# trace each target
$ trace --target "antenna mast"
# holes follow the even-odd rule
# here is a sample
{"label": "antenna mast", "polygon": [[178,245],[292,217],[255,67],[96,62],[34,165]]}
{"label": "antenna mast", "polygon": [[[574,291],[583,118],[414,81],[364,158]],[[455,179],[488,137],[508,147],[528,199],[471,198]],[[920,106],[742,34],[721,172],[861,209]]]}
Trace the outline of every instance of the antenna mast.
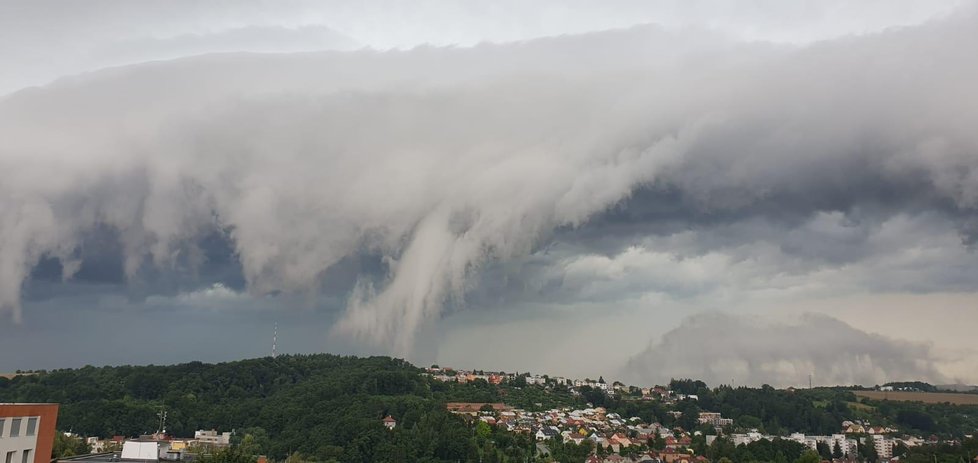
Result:
{"label": "antenna mast", "polygon": [[276,346],[277,340],[277,323],[276,321],[273,335],[272,350],[272,358],[276,358],[277,356],[277,350]]}
{"label": "antenna mast", "polygon": [[165,402],[161,408],[157,415],[160,419],[160,424],[158,434],[162,435],[166,433],[165,424],[167,416],[167,413],[165,409]]}

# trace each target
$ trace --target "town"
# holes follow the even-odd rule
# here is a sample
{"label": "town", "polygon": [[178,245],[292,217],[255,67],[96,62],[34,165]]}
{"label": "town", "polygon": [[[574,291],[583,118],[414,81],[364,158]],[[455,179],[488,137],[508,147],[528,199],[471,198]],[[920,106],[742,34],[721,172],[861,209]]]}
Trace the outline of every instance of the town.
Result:
{"label": "town", "polygon": [[[807,435],[794,431],[786,436],[765,434],[753,428],[732,433],[734,421],[716,412],[704,411],[698,413],[696,424],[712,428],[713,433],[706,434],[701,430],[688,430],[681,427],[668,427],[656,422],[645,422],[637,416],[624,417],[600,407],[578,409],[560,408],[534,412],[508,406],[502,403],[450,403],[446,406],[451,412],[517,433],[531,434],[539,443],[537,447],[541,455],[548,454],[547,442],[555,439],[565,443],[591,443],[596,452],[587,459],[588,463],[605,462],[703,463],[711,460],[694,450],[694,438],[701,437],[704,444],[709,447],[719,438],[727,438],[735,447],[762,441],[784,440],[798,443],[819,454],[823,461],[852,462],[860,460],[860,449],[868,448],[877,462],[900,461],[894,450],[942,443],[936,436],[925,437],[905,434],[894,428],[847,420],[841,422],[839,432],[831,435]],[[645,387],[627,386],[619,381],[609,385],[604,380],[580,379],[500,372],[466,371],[432,366],[425,371],[436,381],[460,382],[485,381],[491,384],[516,383],[546,387],[565,385],[571,394],[580,395],[579,388],[584,387],[610,394],[639,393],[637,400],[674,404],[683,401],[698,401],[698,395],[678,393],[663,386]],[[892,391],[894,386],[881,386],[879,390]],[[682,412],[671,411],[677,419]]]}
{"label": "town", "polygon": [[[398,359],[342,357],[323,355],[270,357],[213,365],[195,363],[165,367],[108,367],[22,373],[0,379],[0,399],[63,397],[63,403],[0,403],[0,453],[8,463],[195,461],[201,463],[241,463],[338,461],[415,461],[402,453],[407,449],[428,445],[432,461],[494,461],[656,463],[924,463],[956,454],[970,462],[976,455],[974,394],[936,394],[941,400],[958,399],[963,404],[878,401],[875,394],[916,394],[928,399],[925,383],[895,383],[860,389],[842,388],[709,387],[701,381],[675,378],[664,385],[627,385],[619,381],[496,371],[464,370],[436,366],[418,368]],[[64,384],[98,384],[79,402],[65,394]],[[170,393],[155,387],[167,377]],[[115,384],[127,384],[120,399]],[[208,427],[190,428],[196,422]]]}

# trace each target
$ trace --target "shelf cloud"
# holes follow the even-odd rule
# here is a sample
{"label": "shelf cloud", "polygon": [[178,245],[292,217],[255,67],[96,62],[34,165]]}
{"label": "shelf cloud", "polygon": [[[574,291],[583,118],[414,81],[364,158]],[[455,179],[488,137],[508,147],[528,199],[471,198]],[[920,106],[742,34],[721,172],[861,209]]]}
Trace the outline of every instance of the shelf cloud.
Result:
{"label": "shelf cloud", "polygon": [[[786,255],[823,266],[861,262],[859,252],[838,252],[838,243],[878,243],[875,256],[907,245],[903,240],[869,240],[895,222],[930,217],[959,240],[941,245],[967,257],[978,237],[978,133],[978,105],[973,87],[978,78],[978,64],[964,43],[978,43],[978,17],[962,14],[939,22],[799,46],[744,42],[695,31],[667,31],[651,26],[502,44],[380,52],[370,50],[272,54],[227,53],[127,66],[72,77],[0,98],[0,304],[13,321],[21,318],[22,287],[43,260],[57,260],[64,280],[84,270],[98,235],[108,234],[117,245],[123,278],[130,282],[142,273],[198,269],[207,262],[206,239],[225,240],[245,290],[254,295],[317,294],[337,266],[370,255],[378,265],[356,274],[342,291],[343,315],[331,330],[403,354],[411,351],[419,328],[442,315],[447,304],[462,304],[487,267],[536,255],[556,241],[575,243],[588,253],[619,253],[628,241],[685,235],[684,249],[706,254],[712,249],[730,250],[765,235]],[[932,377],[932,371],[913,362],[926,360],[926,348],[897,346],[911,361],[871,357],[872,364]],[[852,335],[856,330],[814,317],[805,324]],[[826,379],[863,381],[847,370],[826,372]],[[907,240],[926,239],[925,228],[905,227]],[[572,270],[586,273],[602,262],[580,260]],[[919,281],[918,291],[947,287],[946,282]],[[874,338],[859,346],[889,348],[896,345]],[[783,273],[784,267],[769,265],[756,278]],[[716,319],[701,319],[680,329],[692,329]]]}

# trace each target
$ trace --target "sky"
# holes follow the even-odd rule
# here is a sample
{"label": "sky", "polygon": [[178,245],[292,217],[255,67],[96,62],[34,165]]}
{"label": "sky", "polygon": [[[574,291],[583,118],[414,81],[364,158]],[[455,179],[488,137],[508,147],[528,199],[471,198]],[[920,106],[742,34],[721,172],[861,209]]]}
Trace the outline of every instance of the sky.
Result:
{"label": "sky", "polygon": [[220,361],[270,355],[276,331],[278,352],[399,356],[418,364],[622,379],[633,384],[665,383],[672,377],[700,378],[714,385],[878,384],[902,380],[978,384],[978,133],[978,61],[978,3],[971,1],[698,1],[261,2],[0,2],[0,342],[0,371],[104,365]]}

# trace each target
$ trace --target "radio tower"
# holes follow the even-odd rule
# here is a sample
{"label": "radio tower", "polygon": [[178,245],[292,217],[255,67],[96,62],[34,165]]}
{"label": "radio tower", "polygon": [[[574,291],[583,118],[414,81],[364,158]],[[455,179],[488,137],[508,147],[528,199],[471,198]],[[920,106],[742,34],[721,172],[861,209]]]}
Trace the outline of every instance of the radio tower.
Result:
{"label": "radio tower", "polygon": [[277,323],[276,321],[273,334],[272,351],[272,358],[276,358],[277,356],[277,351],[276,347],[277,339]]}

